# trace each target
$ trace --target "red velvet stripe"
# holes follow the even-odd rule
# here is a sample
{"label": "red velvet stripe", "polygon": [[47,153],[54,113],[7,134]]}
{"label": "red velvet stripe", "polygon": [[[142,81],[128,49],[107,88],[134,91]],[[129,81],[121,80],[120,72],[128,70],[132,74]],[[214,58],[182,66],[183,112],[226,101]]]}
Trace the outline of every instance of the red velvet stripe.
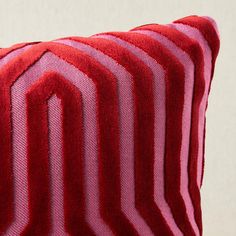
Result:
{"label": "red velvet stripe", "polygon": [[[208,43],[209,47],[211,48],[212,56],[212,68],[211,79],[213,78],[215,63],[219,50],[220,44],[220,40],[215,28],[212,24],[208,19],[195,16],[189,16],[176,21],[174,22],[188,25],[197,29],[201,32]],[[203,180],[204,168],[204,162],[205,158],[203,158],[202,167],[202,173],[201,184]],[[204,126],[204,139],[205,141],[206,120],[206,117],[205,119]],[[205,142],[204,140],[203,147],[203,155],[204,157],[205,149]],[[208,92],[209,94],[211,87],[211,82],[210,85]],[[208,105],[208,101],[206,107],[207,110]]]}
{"label": "red velvet stripe", "polygon": [[[119,235],[137,235],[136,231],[121,211],[120,206],[120,178],[119,147],[118,104],[117,86],[115,77],[103,67],[95,61],[91,64],[85,61],[87,68],[86,74],[93,79],[98,89],[99,93],[97,94],[98,98],[99,115],[98,120],[100,127],[100,150],[99,169],[101,193],[101,210],[105,220],[110,226],[113,231]],[[93,66],[97,64],[97,67]]]}
{"label": "red velvet stripe", "polygon": [[[4,79],[0,79],[0,129],[0,165],[2,168],[0,172],[0,232],[4,232],[9,226],[12,222],[14,218],[14,201],[13,182],[12,165],[12,161],[11,132],[10,105],[10,95],[9,90],[7,86],[4,82]],[[17,44],[9,48],[2,48],[0,51],[0,59],[6,56],[10,53],[17,49],[21,48],[25,46],[34,43],[23,43]],[[1,73],[0,78],[2,78]]]}
{"label": "red velvet stripe", "polygon": [[[109,71],[96,61],[84,54],[68,46],[60,45],[53,43],[41,43],[24,53],[16,59],[13,59],[2,71],[2,78],[9,84],[13,83],[17,78],[21,74],[31,65],[41,57],[45,52],[50,51],[59,57],[83,71],[86,74],[92,79],[96,85],[98,93],[98,121],[100,130],[99,137],[100,146],[99,155],[100,181],[102,193],[101,199],[103,212],[107,222],[112,228],[116,232],[120,234],[135,235],[136,232],[125,217],[120,210],[120,193],[119,158],[119,138],[118,115],[118,109],[117,90],[115,78]],[[110,206],[113,206],[113,214],[111,214]]]}
{"label": "red velvet stripe", "polygon": [[194,40],[186,36],[178,30],[171,28],[167,26],[152,24],[154,25],[150,25],[136,28],[136,29],[149,30],[156,32],[166,37],[174,43],[180,48],[187,53],[188,53],[193,62],[195,67],[194,72],[194,76],[195,78],[194,83],[194,87],[192,105],[191,125],[190,138],[189,163],[189,185],[190,195],[193,202],[195,213],[195,218],[200,231],[202,233],[202,223],[201,208],[200,206],[201,202],[200,197],[200,193],[197,184],[197,164],[198,148],[199,144],[198,139],[199,108],[204,92],[205,88],[204,73],[204,63],[203,54],[202,50],[197,41]]}
{"label": "red velvet stripe", "polygon": [[84,156],[83,129],[82,104],[81,95],[77,88],[73,86],[69,86],[63,83],[61,89],[62,94],[62,98],[65,97],[62,101],[63,113],[62,115],[63,119],[63,136],[64,170],[64,179],[65,177],[64,193],[65,224],[66,231],[71,235],[94,235],[94,234],[85,221],[85,196],[84,185],[85,181],[84,170]]}
{"label": "red velvet stripe", "polygon": [[188,16],[188,17],[183,18],[175,21],[175,23],[179,23],[183,24],[188,25],[197,29],[201,32],[208,43],[210,48],[211,48],[212,54],[212,75],[213,77],[215,61],[219,51],[220,44],[220,40],[215,28],[209,20],[203,17],[192,16]]}
{"label": "red velvet stripe", "polygon": [[[134,84],[135,106],[135,115],[134,113],[135,121],[135,132],[134,136],[135,148],[135,160],[139,160],[139,162],[142,162],[141,166],[144,166],[143,170],[145,170],[145,166],[147,157],[153,158],[154,142],[154,121],[153,86],[153,75],[149,67],[142,62],[134,55],[124,48],[113,42],[109,40],[98,38],[90,38],[86,39],[77,37],[70,38],[70,39],[87,44],[101,51],[115,60],[121,65],[125,67],[128,72],[131,73]],[[155,222],[161,217],[159,215],[158,218],[154,218],[150,221],[150,215],[155,216],[156,213],[152,213],[156,206],[153,208],[148,207],[148,201],[145,199],[136,200],[137,208],[144,209],[145,213],[143,216],[153,231],[153,232],[158,233],[162,232],[163,233],[169,232],[168,226],[162,221],[165,225],[161,226]],[[139,198],[140,191],[144,191],[140,185],[139,188],[136,188],[136,198]],[[139,177],[143,178],[144,174]],[[139,176],[139,173],[136,174]],[[145,159],[143,158],[145,155]],[[143,206],[139,205],[143,204]]]}
{"label": "red velvet stripe", "polygon": [[[47,136],[47,100],[52,94],[56,94],[62,101],[63,115],[62,113],[63,121],[64,158],[65,198],[65,214],[66,222],[65,224],[67,232],[71,235],[77,235],[80,233],[84,235],[93,235],[85,221],[84,201],[85,199],[84,193],[83,162],[82,137],[82,123],[80,99],[80,93],[61,76],[56,73],[52,72],[44,75],[33,87],[28,93],[29,107],[31,111],[29,114],[29,131],[40,131],[34,133],[36,140],[32,139],[31,132],[29,132],[29,174],[31,213],[30,217],[31,221],[24,233],[26,235],[43,235],[48,233],[51,220],[49,219],[50,215],[50,205],[49,186],[42,181],[50,182],[50,177],[48,172],[48,150],[45,150],[45,153],[41,153],[37,156],[38,147],[47,147],[47,145],[39,143],[37,137],[42,137],[42,141],[48,143]],[[43,169],[36,172],[39,166]],[[32,121],[33,127],[30,124]],[[38,183],[44,183],[39,185]],[[44,206],[41,205],[44,202]]]}
{"label": "red velvet stripe", "polygon": [[14,198],[13,185],[12,162],[11,136],[11,131],[10,108],[10,95],[7,89],[6,83],[5,85],[0,77],[0,137],[0,164],[1,168],[0,175],[0,233],[5,231],[10,225],[14,218]]}
{"label": "red velvet stripe", "polygon": [[[11,139],[10,94],[11,86],[21,74],[42,57],[45,52],[50,51],[62,59],[80,70],[93,80],[97,90],[98,114],[97,119],[99,126],[98,138],[99,144],[99,180],[101,209],[102,217],[116,235],[138,235],[134,228],[121,210],[119,134],[119,110],[116,78],[103,66],[91,57],[78,50],[64,45],[53,43],[40,43],[13,59],[0,70],[0,134],[0,164],[3,168],[0,173],[0,234],[6,230],[14,219],[14,204]],[[45,75],[27,95],[28,109],[28,122],[29,126],[28,135],[30,141],[28,145],[30,197],[30,223],[24,231],[24,235],[44,235],[49,233],[51,224],[50,205],[50,181],[48,151],[48,142],[47,99],[54,92],[62,99],[63,117],[63,138],[65,190],[64,194],[66,230],[72,235],[94,235],[85,220],[84,176],[83,171],[83,145],[80,97],[74,87],[59,75],[53,72]],[[154,138],[153,75],[148,67],[127,50],[109,40],[89,38],[70,38],[85,43],[101,51],[114,59],[125,68],[133,76],[135,101],[135,188],[136,206],[139,211],[154,233],[158,235],[172,235],[172,234],[154,200]],[[169,51],[156,41],[145,35],[131,32],[127,33],[107,33],[124,40],[142,49],[162,65],[166,72],[166,124],[165,157],[165,197],[171,208],[175,220],[184,235],[195,235],[186,213],[186,208],[180,192],[180,155],[182,132],[182,117],[184,97],[184,72],[181,64]],[[195,219],[202,234],[202,229],[200,201],[200,194],[197,182],[198,137],[199,107],[205,87],[203,70],[204,66],[203,53],[199,43],[180,32],[167,26],[149,24],[135,29],[156,31],[168,38],[184,51],[189,54],[195,65],[195,73],[189,157],[189,189],[195,212]],[[201,17],[191,16],[176,21],[176,23],[186,24],[199,30],[207,41],[212,52],[212,76],[214,71],[215,60],[219,49],[219,39],[217,33],[210,20]],[[8,49],[1,49],[0,59],[15,50],[32,43],[18,44]]]}
{"label": "red velvet stripe", "polygon": [[[184,74],[183,67],[175,57],[159,43],[149,37],[135,33],[123,33],[115,32],[107,34],[113,35],[133,44],[146,52],[160,64],[161,64],[166,71],[166,110],[167,114],[166,129],[165,166],[165,192],[166,198],[172,210],[175,220],[182,231],[188,235],[195,235],[186,214],[186,210],[184,202],[180,194],[180,160],[181,138],[182,132],[181,128],[182,124],[182,116],[184,96]],[[141,208],[142,214],[146,215],[150,222],[162,222],[158,225],[154,226],[161,235],[169,235],[170,233],[166,226],[166,222],[164,222],[159,210],[154,203],[153,190],[153,170],[154,154],[152,150],[152,153],[144,153],[142,159],[136,161],[136,187],[138,192],[137,197],[138,197],[137,201]],[[152,215],[147,214],[151,208]],[[145,155],[145,161],[143,158]]]}
{"label": "red velvet stripe", "polygon": [[[26,94],[27,106],[27,122],[28,144],[27,153],[28,163],[28,172],[29,194],[30,220],[28,225],[22,234],[23,235],[45,235],[49,234],[51,221],[50,218],[50,184],[49,161],[48,139],[47,106],[45,95],[42,91],[42,87],[39,85],[34,88]],[[48,87],[47,90],[45,88],[46,96],[49,91]]]}

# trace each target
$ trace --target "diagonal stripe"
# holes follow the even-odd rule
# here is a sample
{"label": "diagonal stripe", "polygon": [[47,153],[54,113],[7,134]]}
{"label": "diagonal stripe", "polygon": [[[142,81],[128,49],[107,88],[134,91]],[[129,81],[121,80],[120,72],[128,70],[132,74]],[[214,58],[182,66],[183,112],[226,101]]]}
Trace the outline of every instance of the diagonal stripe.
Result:
{"label": "diagonal stripe", "polygon": [[18,50],[29,46],[32,45],[39,43],[40,42],[27,42],[29,43],[24,43],[16,44],[8,48],[0,48],[0,60],[4,59],[4,57],[8,56],[8,55],[13,53],[14,55],[14,51],[20,51]]}
{"label": "diagonal stripe", "polygon": [[18,49],[16,49],[10,52],[2,58],[0,60],[0,68],[5,65],[14,58],[18,56],[20,54],[26,51],[26,50],[31,48],[33,46],[31,45],[27,45]]}

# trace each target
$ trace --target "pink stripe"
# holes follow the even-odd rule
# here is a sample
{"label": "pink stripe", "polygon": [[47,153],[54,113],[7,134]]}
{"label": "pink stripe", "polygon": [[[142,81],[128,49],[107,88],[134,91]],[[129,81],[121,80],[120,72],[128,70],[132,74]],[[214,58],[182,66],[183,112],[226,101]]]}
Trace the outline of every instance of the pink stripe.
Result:
{"label": "pink stripe", "polygon": [[[48,52],[37,62],[24,73],[15,83],[12,87],[12,105],[13,135],[13,158],[14,160],[13,167],[15,182],[16,199],[15,206],[16,212],[15,221],[8,231],[6,235],[20,235],[20,234],[27,224],[29,219],[28,204],[28,191],[27,174],[26,149],[27,145],[26,136],[26,108],[25,93],[30,86],[44,73],[47,71],[54,71],[59,73],[65,77],[81,91],[83,99],[85,135],[85,155],[86,163],[93,163],[93,166],[86,167],[86,173],[93,177],[89,177],[92,181],[94,199],[98,202],[98,167],[97,152],[98,148],[97,137],[96,108],[96,87],[90,78],[76,68],[67,63],[53,54]],[[97,225],[100,225],[100,231],[106,235],[108,231],[104,222],[102,222],[99,212],[99,207],[97,203],[93,220],[98,222]],[[87,171],[89,168],[90,172]]]}
{"label": "pink stripe", "polygon": [[64,225],[64,219],[63,198],[63,155],[62,144],[61,140],[63,140],[62,135],[62,124],[61,115],[62,111],[61,106],[61,101],[54,94],[48,101],[48,110],[49,132],[49,149],[50,157],[49,155],[51,171],[52,203],[52,235],[66,235]]}
{"label": "pink stripe", "polygon": [[[58,42],[66,44],[79,49],[91,56],[97,60],[108,69],[116,76],[118,84],[119,101],[120,113],[120,139],[121,161],[121,206],[123,211],[127,217],[137,230],[140,236],[144,236],[153,235],[150,229],[135,208],[135,193],[134,170],[134,114],[134,100],[132,91],[133,87],[132,80],[132,76],[120,65],[113,59],[109,57],[100,51],[95,49],[92,47],[85,44],[69,40],[61,40],[56,42]],[[95,207],[93,206],[94,202],[92,198],[91,205],[89,203],[88,208],[92,210]],[[89,217],[89,221],[93,224],[93,218]],[[92,189],[87,192],[89,196],[89,192],[94,190]]]}
{"label": "pink stripe", "polygon": [[31,47],[32,47],[32,45],[28,45],[23,47],[22,48],[16,49],[9,53],[4,57],[1,59],[0,60],[0,68],[6,64],[11,60],[17,56],[21,53],[25,51]]}
{"label": "pink stripe", "polygon": [[164,157],[165,135],[165,122],[166,118],[165,109],[165,91],[164,70],[155,60],[142,50],[127,42],[116,37],[109,35],[104,35],[100,34],[93,37],[98,37],[108,39],[113,41],[132,52],[133,54],[147,65],[149,66],[153,73],[155,78],[154,85],[154,96],[155,118],[155,162],[154,166],[155,180],[155,201],[162,214],[166,221],[172,231],[176,236],[183,235],[177,226],[175,222],[169,206],[166,201],[164,197]]}
{"label": "pink stripe", "polygon": [[29,219],[28,193],[27,174],[27,159],[26,157],[27,153],[26,148],[27,144],[26,135],[26,116],[25,101],[23,101],[25,87],[24,83],[20,85],[18,81],[11,87],[11,95],[12,117],[12,130],[15,130],[12,134],[13,163],[14,184],[15,196],[15,220],[14,222],[7,231],[5,235],[19,235],[22,230],[23,230]]}
{"label": "pink stripe", "polygon": [[172,54],[176,56],[179,61],[183,64],[185,72],[185,82],[184,105],[183,109],[182,132],[181,156],[181,172],[180,191],[186,205],[187,214],[196,235],[200,234],[198,227],[195,221],[193,204],[192,203],[189,192],[188,187],[189,180],[188,179],[188,157],[190,136],[191,118],[192,99],[193,95],[194,75],[194,66],[192,61],[188,54],[183,51],[179,48],[172,42],[165,37],[155,32],[150,31],[146,30],[140,30],[136,32],[148,35],[162,44],[170,50]]}
{"label": "pink stripe", "polygon": [[199,146],[198,151],[197,180],[198,186],[200,189],[201,184],[202,172],[203,153],[203,149],[204,139],[203,141],[204,133],[205,113],[208,96],[208,94],[211,78],[211,74],[212,64],[211,62],[212,58],[211,51],[207,42],[204,38],[200,31],[192,27],[182,24],[171,24],[172,27],[175,28],[185,34],[189,37],[197,41],[200,45],[203,51],[204,61],[204,73],[205,85],[206,85],[204,94],[200,105],[199,112],[199,121],[198,130]]}

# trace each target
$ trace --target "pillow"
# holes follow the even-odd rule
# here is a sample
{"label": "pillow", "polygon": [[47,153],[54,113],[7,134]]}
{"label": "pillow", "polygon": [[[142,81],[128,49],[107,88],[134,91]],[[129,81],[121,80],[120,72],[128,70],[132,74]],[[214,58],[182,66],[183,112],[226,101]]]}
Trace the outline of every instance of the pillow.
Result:
{"label": "pillow", "polygon": [[129,236],[138,235],[142,236],[157,235],[161,236],[202,235],[202,224],[200,192],[203,173],[205,125],[205,114],[215,63],[219,48],[219,37],[215,22],[209,17],[190,16],[166,25],[149,24],[138,27],[128,32],[110,32],[98,34],[88,37],[67,37],[48,42],[37,42],[18,44],[11,47],[0,49],[0,213],[0,235],[18,236],[69,235]]}

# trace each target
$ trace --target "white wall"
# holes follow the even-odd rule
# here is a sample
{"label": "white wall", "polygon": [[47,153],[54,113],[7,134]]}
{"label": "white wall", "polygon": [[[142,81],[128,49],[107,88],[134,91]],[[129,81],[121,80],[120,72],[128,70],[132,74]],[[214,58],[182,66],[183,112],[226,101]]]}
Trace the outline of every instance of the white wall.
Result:
{"label": "white wall", "polygon": [[163,1],[159,0],[49,0],[0,0],[0,43],[1,47],[6,47],[18,42],[27,41],[49,40],[64,36],[74,35],[87,36],[101,31],[120,30],[127,30],[135,26],[147,23],[166,23],[184,16],[194,14],[212,16],[218,23],[221,35],[221,48],[216,67],[215,76],[212,88],[207,115],[207,126],[206,155],[205,176],[202,191],[202,198],[204,225],[204,235],[209,236],[236,236],[236,77],[234,69],[236,68],[236,52],[235,48],[236,38],[236,28],[235,23],[236,5],[235,0],[167,0]]}

